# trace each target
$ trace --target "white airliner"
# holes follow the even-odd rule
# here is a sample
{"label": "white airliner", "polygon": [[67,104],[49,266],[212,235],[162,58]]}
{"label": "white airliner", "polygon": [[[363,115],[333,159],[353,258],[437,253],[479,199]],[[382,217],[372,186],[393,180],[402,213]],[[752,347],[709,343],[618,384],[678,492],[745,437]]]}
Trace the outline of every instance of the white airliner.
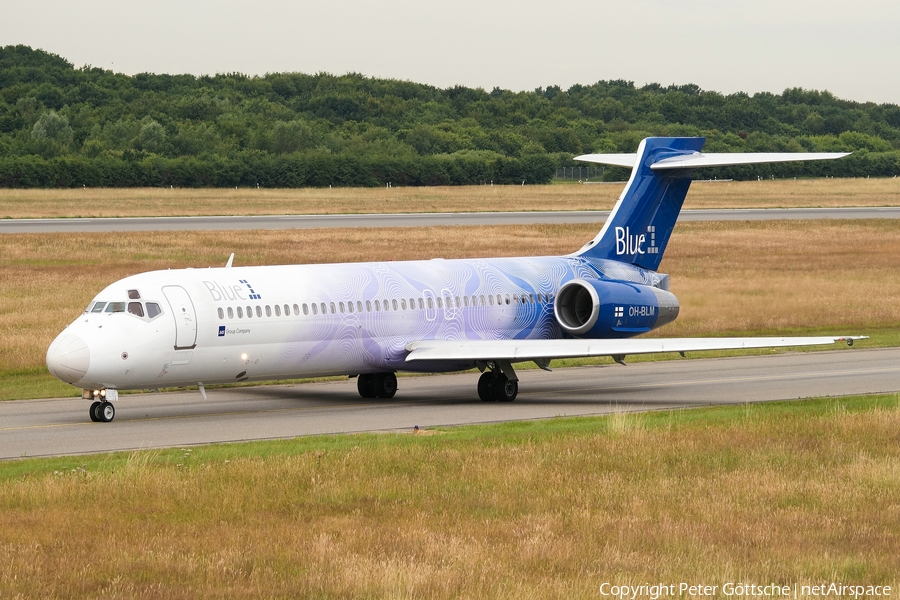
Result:
{"label": "white airliner", "polygon": [[356,375],[359,393],[366,398],[392,398],[397,390],[396,371],[445,372],[479,368],[478,395],[484,401],[512,401],[519,390],[513,363],[532,361],[544,369],[557,357],[613,356],[618,362],[631,354],[826,344],[859,338],[845,337],[628,339],[674,321],[679,311],[678,301],[669,290],[669,276],[657,272],[696,167],[839,158],[841,153],[760,154],[701,154],[704,138],[646,138],[633,155],[584,155],[579,160],[632,167],[631,177],[600,233],[580,250],[566,256],[240,267],[213,268],[155,271],[127,277],[105,288],[48,347],[47,367],[60,380],[83,389],[92,421],[112,421],[119,390],[197,385],[205,398],[204,385],[317,376]]}

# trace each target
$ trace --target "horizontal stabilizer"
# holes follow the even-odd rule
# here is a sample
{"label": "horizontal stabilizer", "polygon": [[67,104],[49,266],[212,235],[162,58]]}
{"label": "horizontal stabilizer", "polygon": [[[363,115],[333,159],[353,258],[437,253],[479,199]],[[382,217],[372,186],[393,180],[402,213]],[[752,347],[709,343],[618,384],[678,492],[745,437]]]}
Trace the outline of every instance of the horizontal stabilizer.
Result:
{"label": "horizontal stabilizer", "polygon": [[[653,171],[675,169],[693,169],[707,167],[726,166],[814,160],[831,160],[841,158],[851,153],[700,153],[694,153],[661,159],[651,164],[649,168]],[[636,160],[637,154],[589,154],[576,157],[574,160],[623,167],[632,168]]]}
{"label": "horizontal stabilizer", "polygon": [[620,167],[633,168],[638,154],[585,154],[587,155],[576,156],[573,160],[581,161]]}
{"label": "horizontal stabilizer", "polygon": [[489,361],[496,360],[525,361],[539,359],[552,359],[676,352],[683,352],[823,345],[842,341],[852,344],[853,340],[866,339],[866,336],[845,336],[841,337],[757,337],[735,338],[667,338],[617,339],[508,340],[424,340],[410,343],[405,347],[410,353],[406,358],[407,362],[426,360],[476,360]]}
{"label": "horizontal stabilizer", "polygon": [[666,158],[654,163],[650,166],[651,170],[688,169],[707,167],[799,161],[816,160],[829,160],[841,158],[850,154],[848,153],[711,153],[707,154],[699,153]]}

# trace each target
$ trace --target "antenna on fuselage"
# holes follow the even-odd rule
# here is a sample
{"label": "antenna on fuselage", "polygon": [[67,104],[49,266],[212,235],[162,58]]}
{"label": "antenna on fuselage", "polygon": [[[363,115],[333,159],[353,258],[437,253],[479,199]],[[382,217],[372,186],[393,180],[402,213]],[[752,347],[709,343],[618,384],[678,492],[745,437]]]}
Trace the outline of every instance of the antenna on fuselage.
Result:
{"label": "antenna on fuselage", "polygon": [[225,266],[225,268],[231,268],[235,254],[232,252]]}

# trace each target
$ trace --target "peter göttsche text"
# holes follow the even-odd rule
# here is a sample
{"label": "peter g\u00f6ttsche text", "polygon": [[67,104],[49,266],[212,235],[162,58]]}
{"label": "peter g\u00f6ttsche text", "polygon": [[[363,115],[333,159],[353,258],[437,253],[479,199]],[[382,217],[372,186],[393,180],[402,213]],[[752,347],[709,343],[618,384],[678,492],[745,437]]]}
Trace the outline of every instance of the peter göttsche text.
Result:
{"label": "peter g\u00f6ttsche text", "polygon": [[649,599],[654,600],[671,597],[712,597],[719,596],[732,597],[807,598],[843,597],[856,598],[875,598],[892,596],[892,586],[876,585],[849,585],[837,583],[780,585],[776,584],[762,585],[730,582],[719,585],[691,584],[682,582],[677,584],[618,585],[607,583],[601,584],[599,591],[602,596],[625,600]]}

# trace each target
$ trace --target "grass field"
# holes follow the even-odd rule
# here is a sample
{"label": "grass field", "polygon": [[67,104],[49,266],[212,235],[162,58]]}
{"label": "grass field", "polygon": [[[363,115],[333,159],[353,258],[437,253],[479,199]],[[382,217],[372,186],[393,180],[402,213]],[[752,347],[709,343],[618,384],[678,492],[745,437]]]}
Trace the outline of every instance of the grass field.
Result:
{"label": "grass field", "polygon": [[598,598],[600,584],[691,583],[824,584],[900,585],[900,395],[888,395],[517,423],[402,434],[314,437],[283,441],[0,463],[0,598]]}
{"label": "grass field", "polygon": [[[44,365],[46,348],[57,334],[82,311],[95,294],[113,281],[134,273],[156,269],[223,265],[231,252],[236,252],[235,265],[245,265],[466,257],[564,254],[575,250],[596,233],[599,224],[387,229],[342,229],[218,232],[165,232],[110,234],[21,234],[0,236],[0,254],[4,259],[0,305],[0,399],[47,397],[78,394],[76,390],[51,378]],[[718,222],[678,224],[660,269],[672,275],[672,289],[683,306],[678,320],[657,332],[668,337],[811,332],[873,335],[893,346],[900,335],[900,229],[893,221],[850,221]]]}
{"label": "grass field", "polygon": [[[138,216],[369,213],[577,210],[603,210],[612,208],[625,184],[571,185],[535,186],[472,186],[456,187],[296,189],[176,189],[153,188],[93,189],[0,189],[0,218],[93,217]],[[685,208],[827,207],[842,206],[900,206],[900,179],[816,179],[751,182],[694,182],[686,201]]]}

